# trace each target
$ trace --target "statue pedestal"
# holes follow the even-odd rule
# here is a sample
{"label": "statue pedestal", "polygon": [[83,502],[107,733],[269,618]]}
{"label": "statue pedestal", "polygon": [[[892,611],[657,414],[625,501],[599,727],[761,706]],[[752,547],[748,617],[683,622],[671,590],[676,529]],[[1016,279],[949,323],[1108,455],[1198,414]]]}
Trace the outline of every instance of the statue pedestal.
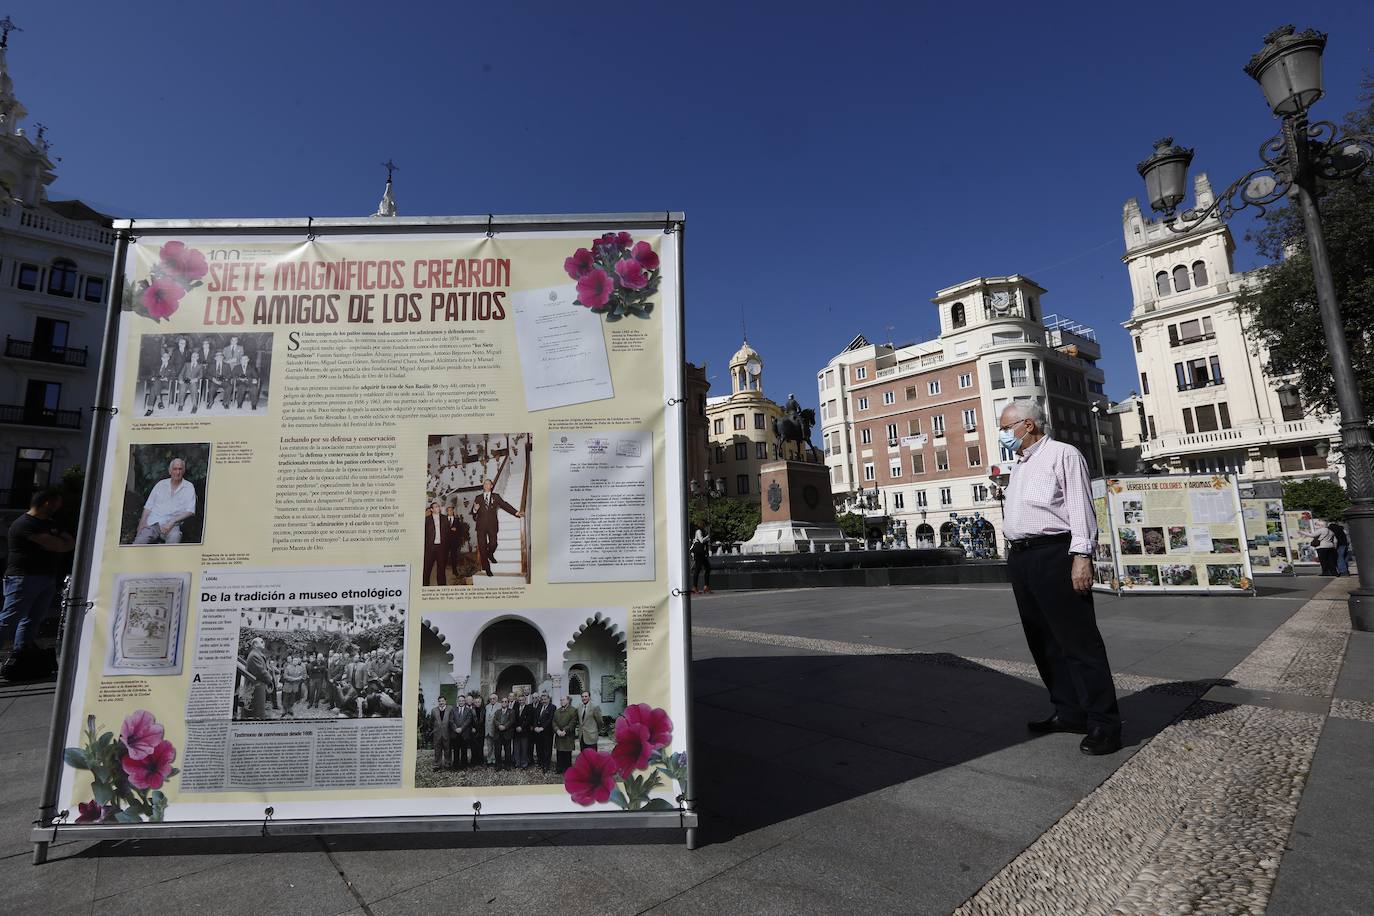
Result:
{"label": "statue pedestal", "polygon": [[764,554],[814,552],[844,548],[846,539],[835,520],[828,468],[822,464],[785,460],[761,465],[759,478],[761,491],[761,522],[751,538],[741,547],[743,554]]}

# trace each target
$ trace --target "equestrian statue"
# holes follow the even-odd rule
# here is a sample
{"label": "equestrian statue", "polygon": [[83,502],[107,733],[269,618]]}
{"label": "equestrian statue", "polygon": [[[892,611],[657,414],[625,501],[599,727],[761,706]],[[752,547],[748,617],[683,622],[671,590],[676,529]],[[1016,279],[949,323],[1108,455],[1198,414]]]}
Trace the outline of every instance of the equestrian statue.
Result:
{"label": "equestrian statue", "polygon": [[[814,410],[802,408],[793,394],[789,394],[784,410],[784,417],[773,420],[773,430],[781,443],[783,459],[790,460],[820,462],[818,452],[810,441],[810,435],[815,423]],[[795,459],[789,457],[789,451],[787,447],[789,443],[794,444]]]}

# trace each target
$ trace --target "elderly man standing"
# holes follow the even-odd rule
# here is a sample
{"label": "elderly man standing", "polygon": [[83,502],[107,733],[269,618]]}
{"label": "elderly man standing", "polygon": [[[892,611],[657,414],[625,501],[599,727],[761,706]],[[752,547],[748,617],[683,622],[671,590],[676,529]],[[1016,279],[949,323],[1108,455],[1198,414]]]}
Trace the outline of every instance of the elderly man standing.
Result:
{"label": "elderly man standing", "polygon": [[1093,756],[1113,753],[1121,749],[1121,721],[1105,646],[1097,626],[1092,597],[1092,558],[1098,533],[1086,462],[1079,451],[1046,435],[1044,409],[1032,402],[1017,402],[1007,406],[1000,416],[999,444],[1019,455],[1004,502],[1004,533],[1008,547],[1008,572],[1030,650],[1055,710],[1047,719],[1027,723],[1034,733],[1068,732],[1085,735],[1079,750]]}

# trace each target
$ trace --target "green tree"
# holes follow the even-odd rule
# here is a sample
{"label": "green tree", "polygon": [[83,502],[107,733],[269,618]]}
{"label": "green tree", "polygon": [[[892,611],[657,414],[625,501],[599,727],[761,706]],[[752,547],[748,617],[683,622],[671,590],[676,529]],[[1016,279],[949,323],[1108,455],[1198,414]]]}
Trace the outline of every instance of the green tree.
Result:
{"label": "green tree", "polygon": [[[1337,412],[1332,369],[1317,304],[1310,255],[1298,207],[1288,205],[1266,212],[1262,227],[1246,237],[1271,264],[1260,268],[1239,295],[1237,305],[1256,353],[1267,353],[1266,374],[1275,377],[1294,375],[1305,406],[1334,416]],[[1374,404],[1374,243],[1374,168],[1368,168],[1358,177],[1324,185],[1318,199],[1336,294],[1362,404]],[[1374,133],[1374,77],[1364,82],[1363,107],[1347,115],[1344,127],[1351,132]]]}
{"label": "green tree", "polygon": [[847,512],[837,516],[837,522],[843,534],[847,537],[861,539],[865,538],[865,525],[863,516],[852,512]]}
{"label": "green tree", "polygon": [[707,502],[700,499],[694,500],[691,505],[690,518],[693,530],[700,528],[707,531],[711,540],[726,543],[749,540],[760,522],[761,512],[759,504],[730,498],[721,498]]}
{"label": "green tree", "polygon": [[1315,517],[1330,521],[1340,520],[1351,503],[1349,497],[1341,486],[1328,478],[1314,478],[1306,480],[1293,480],[1285,482],[1283,489],[1283,498],[1285,509],[1290,511],[1309,510]]}

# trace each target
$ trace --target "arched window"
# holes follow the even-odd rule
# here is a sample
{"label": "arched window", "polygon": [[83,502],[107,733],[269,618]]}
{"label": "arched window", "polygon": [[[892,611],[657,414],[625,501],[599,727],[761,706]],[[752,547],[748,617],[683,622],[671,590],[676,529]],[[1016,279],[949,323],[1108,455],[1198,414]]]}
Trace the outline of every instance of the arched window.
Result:
{"label": "arched window", "polygon": [[957,530],[954,522],[946,522],[941,525],[939,532],[940,538],[940,546],[945,547],[952,546],[958,543]]}
{"label": "arched window", "polygon": [[50,268],[47,289],[47,293],[69,298],[74,297],[77,283],[77,268],[75,263],[66,259],[61,258],[54,260]]}
{"label": "arched window", "polygon": [[1175,292],[1183,292],[1190,288],[1188,269],[1182,265],[1174,267],[1173,274],[1173,283]]}
{"label": "arched window", "polygon": [[956,302],[951,309],[951,323],[953,328],[963,328],[966,324],[966,313],[964,305],[960,302]]}
{"label": "arched window", "polygon": [[1160,271],[1155,276],[1157,295],[1162,297],[1170,294],[1171,292],[1168,272]]}
{"label": "arched window", "polygon": [[1208,279],[1206,267],[1204,262],[1200,260],[1192,263],[1192,278],[1194,287],[1203,287],[1208,285]]}

